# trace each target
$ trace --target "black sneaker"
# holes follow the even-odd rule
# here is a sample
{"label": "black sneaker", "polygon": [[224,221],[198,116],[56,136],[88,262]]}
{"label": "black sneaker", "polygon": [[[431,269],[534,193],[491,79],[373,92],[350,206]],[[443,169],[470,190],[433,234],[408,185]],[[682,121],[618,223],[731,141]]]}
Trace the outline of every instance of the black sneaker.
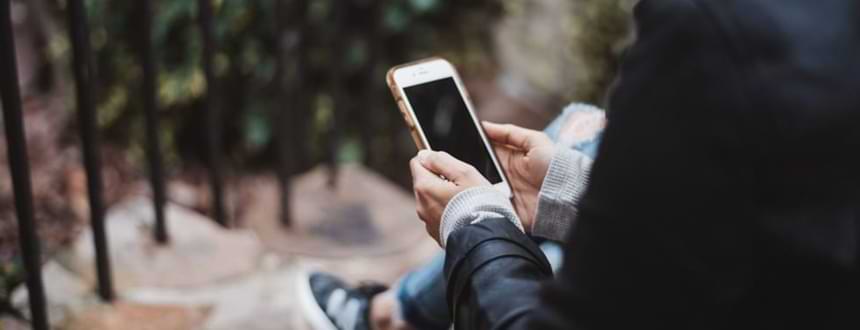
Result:
{"label": "black sneaker", "polygon": [[369,310],[372,297],[387,290],[383,285],[367,284],[354,288],[349,287],[342,281],[334,276],[322,273],[312,273],[300,279],[299,288],[300,303],[305,313],[306,318],[316,330],[370,330]]}

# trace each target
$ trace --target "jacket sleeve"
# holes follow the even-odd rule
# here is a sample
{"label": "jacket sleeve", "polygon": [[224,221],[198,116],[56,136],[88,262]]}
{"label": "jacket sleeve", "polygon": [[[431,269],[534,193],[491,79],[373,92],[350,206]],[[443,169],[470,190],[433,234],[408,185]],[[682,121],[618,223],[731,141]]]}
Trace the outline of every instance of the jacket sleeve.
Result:
{"label": "jacket sleeve", "polygon": [[447,294],[449,306],[453,308],[452,313],[456,329],[517,328],[524,328],[527,317],[539,307],[539,297],[535,294],[539,289],[541,281],[551,278],[552,272],[550,265],[538,247],[507,219],[499,217],[484,220],[467,226],[454,232],[449,238],[448,251],[458,251],[446,255],[446,271],[448,283]]}
{"label": "jacket sleeve", "polygon": [[747,189],[751,171],[744,158],[743,73],[738,64],[742,62],[719,25],[696,0],[642,0],[635,10],[638,38],[626,55],[619,79],[610,101],[608,125],[580,205],[577,224],[568,237],[564,266],[556,279],[537,282],[550,276],[525,235],[513,232],[505,221],[488,221],[462,228],[448,239],[446,274],[449,281],[449,300],[459,329],[607,329],[630,328],[716,328],[725,319],[703,317],[699,311],[725,312],[750,284],[754,239],[745,234],[753,192]]}

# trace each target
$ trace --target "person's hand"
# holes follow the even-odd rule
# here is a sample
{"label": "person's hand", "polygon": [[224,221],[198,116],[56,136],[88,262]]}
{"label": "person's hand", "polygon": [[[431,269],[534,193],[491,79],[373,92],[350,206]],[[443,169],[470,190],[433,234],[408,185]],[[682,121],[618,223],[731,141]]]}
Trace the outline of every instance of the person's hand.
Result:
{"label": "person's hand", "polygon": [[487,135],[494,147],[498,158],[510,184],[512,189],[514,207],[526,231],[531,232],[535,221],[540,189],[554,153],[554,144],[546,134],[509,124],[502,125],[484,121],[483,126]]}
{"label": "person's hand", "polygon": [[422,150],[409,162],[413,178],[413,187],[416,199],[418,216],[424,222],[428,232],[436,241],[440,243],[440,227],[441,217],[448,203],[456,194],[469,188],[491,184],[474,167],[456,159],[452,156],[444,152],[437,152]]}

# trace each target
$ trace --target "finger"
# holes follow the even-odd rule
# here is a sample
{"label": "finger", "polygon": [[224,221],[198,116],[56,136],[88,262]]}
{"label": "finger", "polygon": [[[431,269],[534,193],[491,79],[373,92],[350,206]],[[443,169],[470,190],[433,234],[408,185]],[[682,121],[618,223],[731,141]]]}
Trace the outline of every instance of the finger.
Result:
{"label": "finger", "polygon": [[489,139],[497,143],[508,145],[527,150],[534,148],[549,141],[547,137],[541,132],[524,128],[510,124],[498,124],[484,121],[483,126]]}
{"label": "finger", "polygon": [[507,163],[508,159],[513,155],[514,151],[511,147],[505,145],[497,144],[492,146],[498,159],[503,165]]}
{"label": "finger", "polygon": [[417,156],[410,161],[410,167],[413,178],[413,188],[415,191],[416,195],[447,188],[452,183],[444,181],[444,180],[424,167]]}
{"label": "finger", "polygon": [[512,174],[511,169],[515,166],[514,161],[514,157],[523,153],[520,149],[514,149],[509,146],[500,144],[494,146],[494,148],[496,155],[501,167],[507,176],[510,178]]}
{"label": "finger", "polygon": [[444,177],[458,185],[475,181],[475,176],[482,177],[475,168],[468,164],[457,159],[445,152],[420,151],[418,157],[421,165],[431,172]]}

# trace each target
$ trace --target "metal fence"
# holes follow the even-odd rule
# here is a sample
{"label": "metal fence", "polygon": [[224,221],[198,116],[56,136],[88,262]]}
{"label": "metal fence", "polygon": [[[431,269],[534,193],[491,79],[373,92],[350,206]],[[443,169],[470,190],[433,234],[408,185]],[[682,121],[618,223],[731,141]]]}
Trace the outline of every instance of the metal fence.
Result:
{"label": "metal fence", "polygon": [[[15,43],[11,18],[11,0],[0,0],[0,82],[5,128],[23,261],[33,328],[39,330],[48,329],[48,319],[43,281],[41,276],[40,247],[34,224],[32,191],[22,113],[22,107],[15,54]],[[72,61],[76,90],[76,101],[84,165],[86,170],[91,223],[94,241],[99,295],[107,303],[114,299],[109,250],[104,223],[104,209],[99,136],[94,105],[93,57],[89,39],[88,23],[83,0],[68,0],[68,27],[72,48]],[[139,60],[143,75],[143,104],[145,124],[147,165],[153,193],[155,217],[154,236],[157,242],[167,244],[169,237],[164,209],[166,196],[159,137],[159,129],[155,51],[152,44],[152,0],[140,0],[139,4],[142,17],[142,27],[136,41],[140,43]],[[221,117],[218,107],[213,101],[211,93],[207,92],[205,99],[206,152],[213,205],[213,219],[222,225],[228,227],[229,221],[225,211],[223,193],[224,187],[222,157],[219,153],[218,139],[220,135]],[[208,91],[213,91],[216,84],[212,58],[217,46],[213,37],[213,17],[211,0],[198,0],[199,37],[203,40],[202,64]],[[289,224],[289,211],[287,201],[291,164],[286,141],[292,138],[287,132],[278,138],[278,155],[284,207],[282,217]],[[281,49],[282,55],[289,55],[290,49]],[[278,120],[290,121],[288,113]],[[284,0],[277,0],[279,8]]]}
{"label": "metal fence", "polygon": [[41,274],[40,255],[40,247],[35,230],[33,218],[33,208],[29,166],[21,110],[21,100],[18,82],[17,65],[15,55],[14,35],[12,29],[10,0],[0,0],[0,51],[2,70],[2,77],[0,77],[0,95],[2,99],[5,130],[8,146],[9,162],[13,185],[16,210],[19,223],[20,239],[25,271],[26,283],[28,290],[33,328],[39,330],[48,329],[46,302]]}

